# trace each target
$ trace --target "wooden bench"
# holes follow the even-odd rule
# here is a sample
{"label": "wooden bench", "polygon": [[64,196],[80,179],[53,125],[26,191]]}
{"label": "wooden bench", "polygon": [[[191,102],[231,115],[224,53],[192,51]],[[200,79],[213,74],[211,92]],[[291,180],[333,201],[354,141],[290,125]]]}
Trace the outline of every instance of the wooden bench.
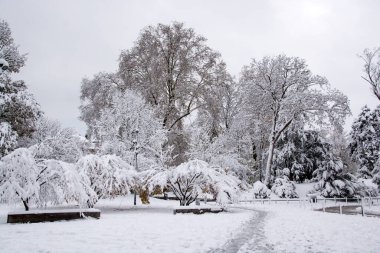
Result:
{"label": "wooden bench", "polygon": [[47,222],[51,222],[65,220],[82,219],[80,218],[92,217],[98,219],[100,218],[100,210],[96,209],[66,209],[62,210],[46,210],[30,211],[16,212],[12,212],[8,214],[7,223],[30,223]]}
{"label": "wooden bench", "polygon": [[173,214],[182,213],[191,213],[196,214],[213,213],[217,213],[222,212],[225,210],[222,208],[192,208],[188,207],[190,208],[177,208],[173,210]]}

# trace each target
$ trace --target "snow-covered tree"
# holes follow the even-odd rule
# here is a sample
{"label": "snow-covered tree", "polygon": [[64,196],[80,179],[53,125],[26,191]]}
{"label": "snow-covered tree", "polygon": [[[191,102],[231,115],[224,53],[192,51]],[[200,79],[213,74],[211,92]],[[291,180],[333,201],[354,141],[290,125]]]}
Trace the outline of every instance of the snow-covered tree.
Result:
{"label": "snow-covered tree", "polygon": [[361,56],[364,62],[364,71],[365,75],[361,77],[370,84],[372,90],[374,95],[380,100],[380,46],[379,48],[369,49],[368,48],[364,50],[363,54]]}
{"label": "snow-covered tree", "polygon": [[318,181],[314,186],[314,190],[318,192],[325,197],[353,197],[360,194],[360,185],[354,175],[348,173],[344,167],[343,162],[338,158],[334,157],[331,153],[326,159],[314,173],[315,177]]}
{"label": "snow-covered tree", "polygon": [[297,121],[307,122],[309,125],[316,124],[322,125],[328,123],[341,127],[346,115],[350,112],[347,97],[340,92],[329,88],[328,81],[324,77],[313,75],[306,64],[305,60],[294,57],[288,57],[284,55],[280,55],[273,57],[265,57],[260,61],[253,60],[251,65],[243,68],[242,75],[240,82],[244,96],[244,105],[247,115],[261,115],[259,119],[268,123],[267,128],[270,128],[269,140],[269,144],[265,169],[265,177],[264,184],[269,185],[270,183],[273,158],[275,146],[281,135],[285,130]]}
{"label": "snow-covered tree", "polygon": [[240,134],[246,134],[242,131],[236,132],[233,125],[231,129],[227,129],[212,140],[210,139],[210,135],[203,126],[194,125],[190,133],[190,144],[189,156],[192,159],[196,159],[203,160],[214,166],[218,166],[232,173],[245,183],[252,183],[253,177],[253,173],[250,167],[251,159],[249,145],[251,144],[249,138],[245,138]]}
{"label": "snow-covered tree", "polygon": [[0,59],[2,59],[2,64],[6,65],[7,67],[8,68],[2,70],[9,72],[10,73],[15,73],[19,72],[19,69],[24,66],[26,60],[26,56],[19,53],[18,48],[18,47],[14,42],[12,35],[11,30],[8,24],[5,20],[0,20]]}
{"label": "snow-covered tree", "polygon": [[16,132],[12,130],[11,125],[7,122],[1,122],[0,125],[0,157],[2,157],[10,152],[16,148],[17,144],[17,138],[18,136]]}
{"label": "snow-covered tree", "polygon": [[138,168],[139,171],[148,169],[155,166],[163,167],[168,162],[170,151],[170,147],[164,147],[167,142],[167,131],[163,128],[161,120],[156,117],[153,107],[146,103],[142,96],[130,90],[127,90],[122,93],[117,93],[113,98],[111,103],[112,107],[103,109],[99,121],[96,122],[96,130],[101,142],[101,154],[114,154],[121,157],[130,164],[135,164],[135,145],[138,145],[137,149],[139,157]]}
{"label": "snow-covered tree", "polygon": [[195,33],[193,29],[185,27],[183,23],[174,22],[169,25],[161,24],[145,27],[132,48],[121,53],[119,67],[119,72],[127,87],[140,91],[149,103],[159,108],[157,112],[162,117],[164,126],[170,131],[169,138],[169,145],[174,145],[175,161],[176,165],[186,160],[187,140],[184,130],[184,119],[194,114],[197,109],[214,104],[217,100],[209,97],[214,93],[214,88],[225,81],[228,77],[225,66],[219,54],[206,45],[206,38]]}
{"label": "snow-covered tree", "polygon": [[322,163],[332,150],[331,145],[324,140],[317,131],[311,130],[307,130],[290,128],[280,136],[274,152],[275,154],[273,164],[273,169],[276,176],[279,176],[277,172],[287,168],[289,169],[289,179],[293,181],[303,182],[306,180],[311,180],[313,177],[313,173]]}
{"label": "snow-covered tree", "polygon": [[379,189],[380,187],[380,159],[378,159],[375,164],[374,168],[372,172],[373,177],[372,179],[373,183],[377,184]]}
{"label": "snow-covered tree", "polygon": [[[32,95],[27,91],[27,87],[23,81],[13,81],[11,75],[15,73],[19,72],[20,68],[24,66],[26,59],[25,55],[21,55],[18,50],[18,46],[14,43],[11,32],[7,22],[3,21],[0,21],[0,62],[2,66],[0,73],[0,124],[2,124],[0,135],[1,137],[8,136],[0,144],[0,156],[4,155],[11,151],[16,146],[22,146],[21,139],[30,137],[35,129],[35,122],[41,114],[39,106]],[[19,143],[15,146],[15,137]]]}
{"label": "snow-covered tree", "polygon": [[114,95],[118,92],[124,90],[124,85],[122,81],[118,75],[113,73],[105,73],[101,72],[97,74],[91,79],[87,78],[82,79],[81,90],[81,97],[80,95],[81,103],[80,108],[81,114],[80,119],[84,121],[88,127],[87,131],[87,135],[90,137],[96,129],[93,129],[97,122],[100,118],[102,110],[106,109],[111,107]]}
{"label": "snow-covered tree", "polygon": [[2,158],[0,162],[0,198],[2,202],[15,203],[21,201],[28,212],[30,204],[38,202],[40,186],[38,182],[39,170],[36,162],[31,151],[24,148],[19,148]]}
{"label": "snow-covered tree", "polygon": [[171,190],[180,201],[180,206],[188,206],[198,198],[207,193],[212,194],[216,199],[218,203],[225,203],[229,201],[234,201],[240,190],[240,180],[233,175],[229,174],[219,167],[212,167],[206,162],[199,160],[190,160],[190,161],[183,163],[172,169],[159,171],[149,178],[148,185],[151,193],[156,186],[158,186],[162,188],[167,187]]}
{"label": "snow-covered tree", "polygon": [[45,117],[41,117],[36,123],[36,131],[32,134],[31,138],[27,140],[26,144],[33,150],[34,156],[38,159],[52,159],[70,163],[74,163],[79,160],[80,157],[83,156],[83,149],[85,144],[83,138],[76,134],[74,130],[70,128],[62,128],[61,124],[57,121],[49,119]]}
{"label": "snow-covered tree", "polygon": [[136,184],[136,172],[134,168],[120,158],[114,155],[106,155],[102,156],[92,155],[88,155],[81,158],[76,164],[76,168],[80,175],[85,175],[89,178],[90,186],[96,193],[99,199],[106,198],[112,198],[121,195],[129,194]]}
{"label": "snow-covered tree", "polygon": [[380,141],[380,108],[376,108],[372,113],[366,105],[362,110],[357,119],[353,122],[352,129],[350,133],[350,141],[349,145],[350,153],[352,160],[358,164],[358,173],[360,177],[365,178],[372,178],[372,172],[374,168],[375,162],[379,159]]}

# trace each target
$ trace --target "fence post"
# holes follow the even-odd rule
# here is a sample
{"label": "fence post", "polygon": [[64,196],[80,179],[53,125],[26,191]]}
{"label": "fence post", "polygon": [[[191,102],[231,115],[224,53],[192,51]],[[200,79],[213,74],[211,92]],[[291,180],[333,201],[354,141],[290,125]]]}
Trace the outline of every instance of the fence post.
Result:
{"label": "fence post", "polygon": [[325,209],[326,201],[324,201],[323,206],[323,212],[325,212]]}
{"label": "fence post", "polygon": [[339,205],[340,209],[339,207],[340,213],[342,216],[342,204]]}
{"label": "fence post", "polygon": [[346,196],[345,201],[347,206],[348,201]]}
{"label": "fence post", "polygon": [[363,198],[361,198],[361,206],[362,216],[364,216],[365,212],[364,211],[364,207]]}

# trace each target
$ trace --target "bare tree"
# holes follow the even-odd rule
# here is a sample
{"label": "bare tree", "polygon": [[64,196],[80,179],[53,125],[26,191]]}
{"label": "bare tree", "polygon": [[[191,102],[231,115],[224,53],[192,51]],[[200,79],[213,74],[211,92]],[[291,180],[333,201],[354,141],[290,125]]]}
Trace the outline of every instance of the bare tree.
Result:
{"label": "bare tree", "polygon": [[369,83],[375,96],[380,100],[380,47],[378,48],[374,48],[373,50],[367,49],[365,49],[362,55],[360,55],[364,62],[364,70],[365,76],[362,76],[363,79]]}
{"label": "bare tree", "polygon": [[273,57],[266,57],[259,61],[253,60],[250,66],[244,67],[240,82],[244,96],[244,105],[248,115],[252,117],[260,115],[260,120],[262,124],[266,124],[270,130],[264,184],[269,185],[270,181],[272,164],[275,146],[280,136],[286,129],[297,121],[304,121],[311,125],[316,124],[324,125],[329,122],[341,128],[345,117],[350,112],[347,97],[338,91],[330,89],[327,81],[324,77],[313,75],[303,59],[281,55]]}

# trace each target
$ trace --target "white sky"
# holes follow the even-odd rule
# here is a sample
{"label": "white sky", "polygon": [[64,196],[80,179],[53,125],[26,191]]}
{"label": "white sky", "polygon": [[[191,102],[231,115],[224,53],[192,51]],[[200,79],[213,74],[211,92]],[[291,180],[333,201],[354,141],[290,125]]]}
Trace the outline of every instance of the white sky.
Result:
{"label": "white sky", "polygon": [[[372,108],[379,103],[372,94],[367,84],[361,79],[362,71],[362,62],[357,56],[364,48],[380,46],[380,1],[374,0],[335,0],[303,1],[299,0],[243,1],[200,0],[192,1],[169,0],[133,1],[119,0],[57,1],[53,0],[33,1],[0,0],[0,19],[5,19],[10,25],[16,43],[20,45],[20,51],[28,54],[28,60],[18,77],[26,82],[48,116],[61,121],[64,126],[72,127],[83,134],[87,127],[79,120],[80,86],[82,77],[91,77],[99,71],[115,71],[117,67],[117,60],[121,50],[131,48],[141,29],[148,25],[181,21],[208,39],[208,45],[220,52],[231,73],[237,77],[243,65],[249,64],[252,58],[260,58],[266,55],[275,55],[281,53],[306,59],[313,73],[326,76],[333,87],[338,89],[348,96],[354,117],[359,113],[361,107],[367,104]],[[353,121],[349,118],[347,127]]]}

